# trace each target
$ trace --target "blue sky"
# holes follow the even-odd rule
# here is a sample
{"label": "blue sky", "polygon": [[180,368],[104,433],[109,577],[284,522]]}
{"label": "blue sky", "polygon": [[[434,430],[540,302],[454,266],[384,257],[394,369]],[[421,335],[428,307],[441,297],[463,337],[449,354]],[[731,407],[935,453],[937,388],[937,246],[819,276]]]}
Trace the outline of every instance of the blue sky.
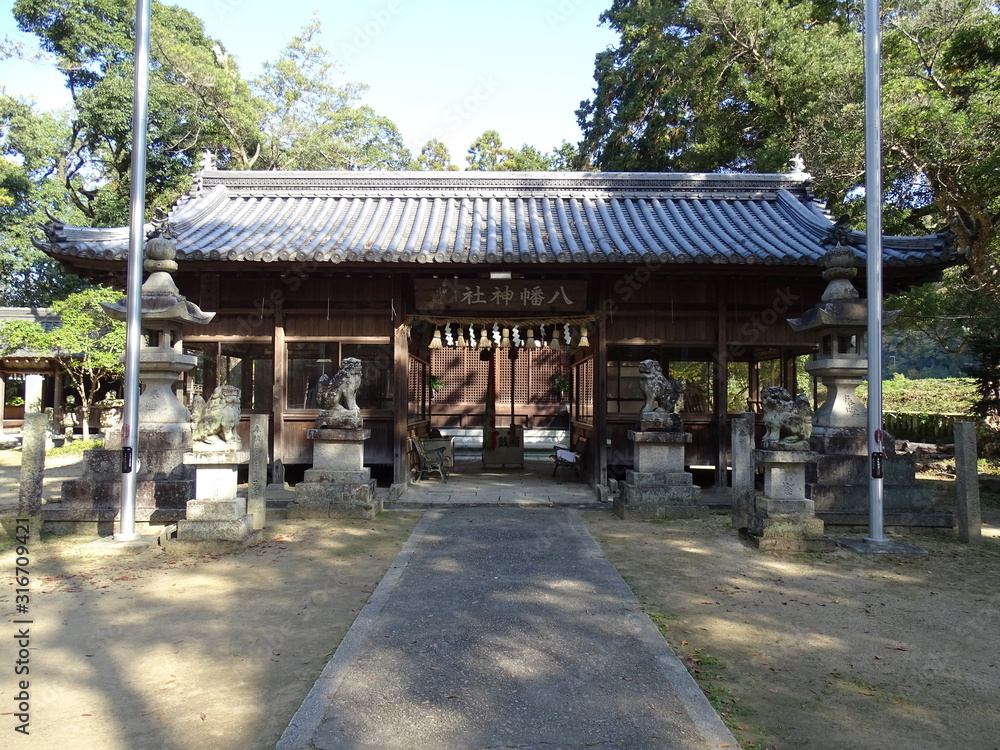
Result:
{"label": "blue sky", "polygon": [[[464,169],[464,156],[470,143],[486,129],[498,129],[506,146],[517,147],[527,142],[546,152],[565,139],[575,143],[580,137],[575,115],[580,101],[591,97],[595,54],[618,41],[611,31],[597,22],[612,0],[507,0],[501,3],[481,3],[468,0],[361,0],[333,2],[314,0],[175,0],[174,4],[190,9],[204,21],[208,35],[220,40],[249,79],[259,73],[262,62],[275,59],[286,43],[317,13],[323,25],[321,42],[343,66],[343,80],[369,84],[364,102],[395,122],[414,154],[432,136],[449,146],[453,162]],[[43,109],[59,108],[69,101],[59,74],[45,66],[9,60],[0,62],[0,82],[10,94],[34,97]],[[23,41],[35,50],[34,37],[17,32],[7,0],[0,18],[0,35]]]}

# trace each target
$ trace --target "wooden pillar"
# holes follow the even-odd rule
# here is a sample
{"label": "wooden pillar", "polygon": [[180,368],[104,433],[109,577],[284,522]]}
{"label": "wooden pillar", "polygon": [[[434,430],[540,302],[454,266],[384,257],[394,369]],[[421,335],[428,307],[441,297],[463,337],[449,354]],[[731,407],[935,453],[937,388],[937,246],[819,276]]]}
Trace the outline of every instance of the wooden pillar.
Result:
{"label": "wooden pillar", "polygon": [[396,311],[393,321],[394,395],[393,438],[393,484],[405,484],[409,478],[408,445],[407,437],[409,393],[409,381],[408,370],[409,362],[408,337],[402,323],[405,318],[405,297],[403,293],[403,276],[395,275],[392,280],[392,293]]}
{"label": "wooden pillar", "polygon": [[717,302],[717,335],[714,377],[713,419],[716,433],[714,448],[715,477],[714,482],[716,487],[727,487],[727,461],[726,461],[728,430],[728,367],[727,354],[728,312],[727,299],[729,283],[724,281],[717,286],[718,293]]}
{"label": "wooden pillar", "polygon": [[796,356],[787,354],[783,348],[781,352],[783,387],[791,394],[795,397],[797,388],[796,367]]}
{"label": "wooden pillar", "polygon": [[275,303],[274,328],[272,334],[273,363],[272,434],[272,454],[273,460],[285,460],[284,421],[284,416],[287,400],[287,356],[285,340],[285,327],[283,305]]}
{"label": "wooden pillar", "polygon": [[[591,454],[595,456],[595,465],[592,470],[592,480],[600,486],[607,487],[607,441],[609,434],[607,423],[607,363],[608,359],[607,344],[607,321],[599,318],[599,324],[595,326],[590,338],[594,348],[594,378],[593,397],[594,441],[596,450]],[[598,283],[598,312],[603,313],[606,309],[608,286],[602,278]]]}
{"label": "wooden pillar", "polygon": [[[64,391],[63,376],[60,365],[58,363],[53,366],[53,370],[52,374],[54,387],[53,404],[53,416],[52,429],[54,433],[62,433],[62,418],[65,412],[63,407],[64,397]],[[81,418],[89,418],[89,413],[87,416]]]}

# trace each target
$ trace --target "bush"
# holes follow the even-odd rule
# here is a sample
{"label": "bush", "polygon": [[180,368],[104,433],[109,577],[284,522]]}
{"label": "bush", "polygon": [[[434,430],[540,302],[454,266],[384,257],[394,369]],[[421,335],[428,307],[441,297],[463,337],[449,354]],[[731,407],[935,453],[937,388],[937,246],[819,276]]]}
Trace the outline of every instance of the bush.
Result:
{"label": "bush", "polygon": [[104,444],[102,440],[76,440],[68,442],[61,446],[53,448],[47,451],[46,455],[51,456],[72,455],[81,454],[87,450],[103,448]]}
{"label": "bush", "polygon": [[[973,405],[977,397],[975,381],[971,378],[909,379],[897,373],[892,380],[883,381],[883,411],[925,414],[949,414],[970,415],[974,414]],[[867,383],[858,388],[857,393],[862,402],[867,403]]]}

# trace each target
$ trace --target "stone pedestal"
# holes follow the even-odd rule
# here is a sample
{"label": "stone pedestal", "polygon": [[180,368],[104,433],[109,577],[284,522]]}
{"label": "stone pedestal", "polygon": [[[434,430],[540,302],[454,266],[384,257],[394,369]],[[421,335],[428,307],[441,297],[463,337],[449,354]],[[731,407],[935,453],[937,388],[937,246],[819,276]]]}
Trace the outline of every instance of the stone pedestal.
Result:
{"label": "stone pedestal", "polygon": [[375,482],[370,476],[370,470],[363,466],[364,442],[371,434],[370,429],[353,429],[322,428],[307,430],[307,438],[313,442],[313,467],[305,472],[304,480],[295,486],[295,498],[288,506],[288,518],[346,517],[370,519],[382,511],[382,500],[376,497]]}
{"label": "stone pedestal", "polygon": [[245,498],[237,498],[238,468],[249,461],[249,451],[210,451],[189,453],[184,456],[184,464],[195,467],[195,498],[186,503],[186,518],[177,522],[177,540],[167,540],[163,545],[168,552],[214,553],[237,552],[257,541],[260,534],[253,526],[253,516],[247,513]]}
{"label": "stone pedestal", "polygon": [[[814,503],[817,516],[828,526],[838,526],[840,531],[867,531],[870,525],[869,512],[870,507],[869,492],[871,465],[868,449],[866,429],[861,427],[840,427],[815,431],[810,443],[819,454],[806,471],[807,492]],[[954,521],[951,511],[937,509],[933,489],[918,484],[913,458],[907,455],[896,455],[894,440],[887,434],[884,440],[885,454],[883,464],[883,520],[886,531],[905,533],[951,533]]]}
{"label": "stone pedestal", "polygon": [[813,501],[805,497],[805,477],[807,464],[816,459],[816,454],[809,451],[771,450],[753,450],[754,463],[764,469],[764,494],[758,498],[747,531],[747,536],[758,548],[770,551],[789,552],[830,551],[836,544],[824,536],[824,522],[815,516]]}
{"label": "stone pedestal", "polygon": [[692,475],[684,470],[685,445],[692,440],[691,434],[682,432],[628,431],[628,437],[633,443],[634,457],[633,461],[634,469],[627,471],[625,482],[620,485],[619,497],[614,501],[613,512],[621,518],[637,519],[650,518],[688,517],[705,514],[707,507],[700,504],[700,490],[692,481]]}
{"label": "stone pedestal", "polygon": [[[192,449],[190,422],[183,424],[140,424],[138,443],[135,513],[136,530],[142,533],[157,532],[159,527],[172,524],[185,517],[187,501],[195,495],[194,468],[183,463],[183,457]],[[122,456],[120,431],[114,429],[106,434],[105,448],[84,451],[81,478],[63,482],[61,502],[43,506],[44,532],[58,534],[94,534],[105,536],[115,533],[116,520],[121,510]]]}

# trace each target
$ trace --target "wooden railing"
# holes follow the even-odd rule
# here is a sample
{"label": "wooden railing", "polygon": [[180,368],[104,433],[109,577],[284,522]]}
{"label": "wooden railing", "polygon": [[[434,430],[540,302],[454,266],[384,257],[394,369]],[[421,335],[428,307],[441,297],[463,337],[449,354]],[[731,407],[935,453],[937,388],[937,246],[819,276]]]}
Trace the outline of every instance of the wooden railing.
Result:
{"label": "wooden railing", "polygon": [[883,423],[886,431],[898,440],[907,440],[916,442],[937,443],[952,443],[954,439],[954,424],[958,421],[977,421],[975,417],[958,414],[945,414],[906,412],[895,412],[883,411]]}

